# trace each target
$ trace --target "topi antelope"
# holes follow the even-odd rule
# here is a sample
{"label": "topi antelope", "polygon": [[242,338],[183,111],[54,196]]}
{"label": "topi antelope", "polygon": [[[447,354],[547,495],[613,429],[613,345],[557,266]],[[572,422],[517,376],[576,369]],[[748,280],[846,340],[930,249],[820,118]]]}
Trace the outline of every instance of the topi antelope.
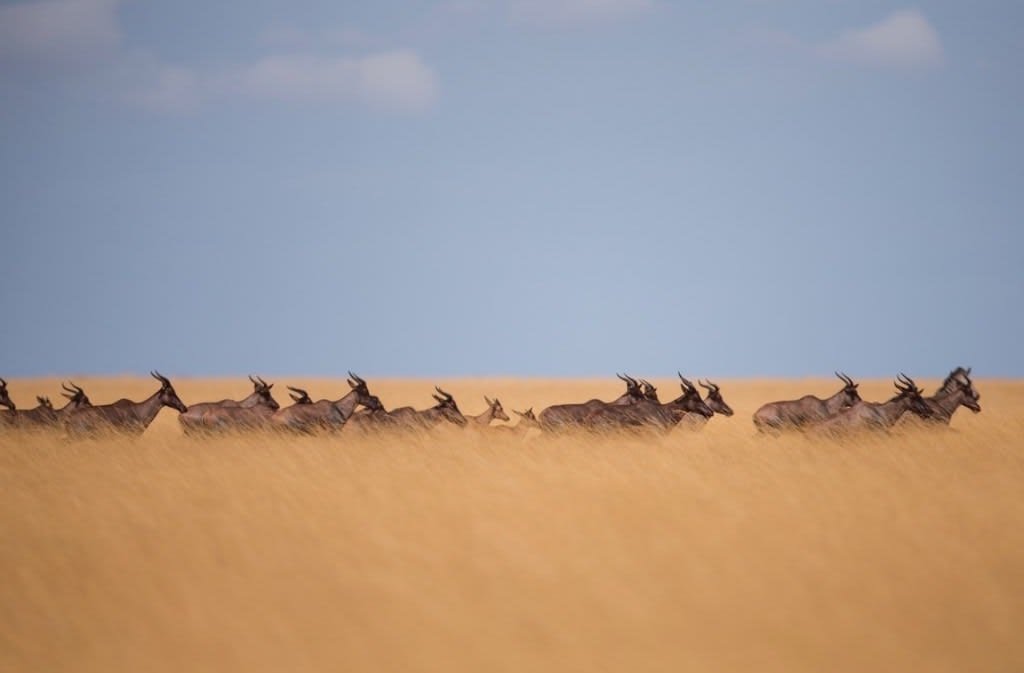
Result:
{"label": "topi antelope", "polygon": [[[981,410],[979,402],[980,394],[976,391],[970,378],[970,368],[958,367],[949,374],[934,396],[924,398],[924,402],[928,405],[932,412],[930,416],[918,418],[918,420],[937,425],[950,425],[953,414],[961,405],[978,414]],[[909,422],[910,416],[904,416],[901,422]]]}
{"label": "topi antelope", "polygon": [[504,425],[491,427],[490,430],[514,436],[524,436],[532,429],[540,430],[541,426],[531,407],[524,411],[512,411],[521,418],[515,426]]}
{"label": "topi antelope", "polygon": [[626,383],[627,388],[625,393],[611,402],[607,402],[597,399],[592,399],[584,403],[553,405],[541,411],[537,418],[545,431],[560,431],[579,427],[585,424],[587,418],[600,409],[612,406],[630,405],[645,399],[641,383],[631,377],[617,374],[618,378]]}
{"label": "topi antelope", "polygon": [[187,411],[187,406],[181,401],[169,380],[157,372],[151,372],[151,376],[161,383],[160,389],[144,401],[136,402],[124,399],[111,404],[95,406],[80,407],[68,413],[63,423],[70,436],[82,436],[111,433],[118,433],[132,435],[141,435],[153,420],[162,407],[167,406],[182,412]]}
{"label": "topi antelope", "polygon": [[893,426],[908,410],[922,417],[930,416],[932,411],[922,397],[922,390],[918,388],[912,379],[901,373],[895,383],[897,395],[886,402],[876,403],[860,401],[844,409],[833,416],[815,425],[813,429],[816,434],[828,436],[836,436],[860,430],[884,430]]}
{"label": "topi antelope", "polygon": [[289,394],[290,397],[296,405],[312,404],[313,402],[306,390],[299,388],[290,386],[286,386],[291,392]]}
{"label": "topi antelope", "polygon": [[0,378],[0,406],[8,407],[7,408],[11,413],[16,412],[16,406],[9,396],[7,388],[7,382],[2,378]]}
{"label": "topi antelope", "polygon": [[233,408],[249,408],[260,407],[268,409],[272,412],[279,409],[279,405],[270,392],[274,384],[268,384],[259,376],[253,377],[251,374],[248,378],[254,387],[254,391],[245,398],[239,401],[233,400],[222,400],[218,402],[207,402],[190,405],[187,412],[180,413],[178,420],[186,435],[206,428],[206,413],[214,409]]}
{"label": "topi antelope", "polygon": [[510,421],[510,419],[502,407],[500,400],[496,399],[492,400],[486,396],[483,397],[489,408],[484,412],[475,416],[465,416],[467,423],[467,427],[488,427],[493,420]]}
{"label": "topi antelope", "polygon": [[19,412],[17,420],[18,426],[24,429],[35,429],[58,428],[69,413],[78,408],[91,406],[91,402],[82,389],[71,382],[69,387],[69,383],[62,383],[63,395],[69,401],[59,409],[54,408],[48,397],[37,396],[40,406],[26,411]]}
{"label": "topi antelope", "polygon": [[844,387],[835,394],[824,400],[812,395],[807,395],[797,400],[773,402],[764,405],[755,412],[752,420],[759,431],[799,428],[822,421],[834,415],[843,409],[861,401],[856,384],[847,375],[836,372],[836,376],[844,382]]}
{"label": "topi antelope", "polygon": [[356,414],[351,420],[351,429],[366,431],[379,429],[414,430],[430,430],[446,422],[459,426],[465,426],[467,422],[452,395],[435,386],[435,392],[432,396],[437,403],[434,407],[424,410],[417,410],[409,406],[401,407],[388,411],[382,409]]}
{"label": "topi antelope", "polygon": [[606,406],[595,411],[586,419],[586,425],[593,430],[603,430],[642,429],[667,432],[674,428],[687,414],[695,413],[709,418],[714,413],[701,398],[700,394],[692,384],[679,373],[680,385],[683,392],[681,396],[670,402],[663,404],[649,400],[642,400],[628,405]]}
{"label": "topi antelope", "polygon": [[368,409],[379,409],[381,406],[379,398],[370,394],[366,381],[349,371],[348,381],[351,391],[336,401],[320,400],[309,404],[297,402],[291,406],[274,412],[270,417],[270,426],[282,431],[310,434],[323,430],[334,431],[340,430],[352,416],[357,406],[361,405]]}
{"label": "topi antelope", "polygon": [[[722,396],[718,385],[710,381],[705,382],[698,380],[698,384],[709,392],[704,399],[705,404],[716,414],[728,417],[734,414],[733,410],[724,400]],[[694,430],[701,429],[711,417],[698,413],[689,412],[683,418],[678,427]]]}

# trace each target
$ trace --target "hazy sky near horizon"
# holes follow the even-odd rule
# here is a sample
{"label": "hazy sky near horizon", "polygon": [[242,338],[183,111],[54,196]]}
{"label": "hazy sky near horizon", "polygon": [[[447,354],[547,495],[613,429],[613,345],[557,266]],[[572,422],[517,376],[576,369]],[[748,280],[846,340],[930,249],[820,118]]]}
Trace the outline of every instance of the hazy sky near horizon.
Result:
{"label": "hazy sky near horizon", "polygon": [[579,375],[797,376],[830,374],[940,376],[961,363],[982,376],[1024,376],[1024,4],[1012,2],[813,0],[681,2],[662,0],[422,0],[418,2],[29,0],[0,3],[0,308],[0,376],[103,374],[159,370],[168,375],[339,375],[349,368],[364,376]]}

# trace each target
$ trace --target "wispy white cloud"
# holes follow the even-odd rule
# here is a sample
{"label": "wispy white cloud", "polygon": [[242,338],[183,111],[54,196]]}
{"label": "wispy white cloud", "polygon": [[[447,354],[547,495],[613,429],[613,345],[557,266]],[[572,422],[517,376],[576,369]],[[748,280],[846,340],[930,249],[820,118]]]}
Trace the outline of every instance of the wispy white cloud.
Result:
{"label": "wispy white cloud", "polygon": [[212,95],[239,94],[255,98],[292,102],[322,103],[357,102],[397,111],[419,111],[431,107],[438,97],[438,76],[413,50],[394,50],[358,57],[327,57],[308,54],[286,54],[267,57],[252,64],[225,70],[207,82]]}
{"label": "wispy white cloud", "polygon": [[292,53],[269,56],[252,63],[229,66],[213,72],[150,62],[135,70],[131,78],[134,83],[126,99],[133,103],[155,111],[170,113],[190,112],[219,100],[240,99],[287,104],[322,105],[358,104],[392,112],[421,112],[434,105],[438,97],[438,75],[412,50],[395,50],[355,57],[327,57],[306,53]]}
{"label": "wispy white cloud", "polygon": [[865,28],[846,31],[834,39],[818,45],[818,52],[825,57],[847,62],[885,67],[914,68],[926,68],[941,64],[943,60],[943,49],[938,33],[923,14],[917,10],[902,10],[893,13],[879,22]]}
{"label": "wispy white cloud", "polygon": [[117,48],[122,38],[116,14],[118,0],[38,0],[0,7],[0,60],[56,65],[80,64],[109,54]]}

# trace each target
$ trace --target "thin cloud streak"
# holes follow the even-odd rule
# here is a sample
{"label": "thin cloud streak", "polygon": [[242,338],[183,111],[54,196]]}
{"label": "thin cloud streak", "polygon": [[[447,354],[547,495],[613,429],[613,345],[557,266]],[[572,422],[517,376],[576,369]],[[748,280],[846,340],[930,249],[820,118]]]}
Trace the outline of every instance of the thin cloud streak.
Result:
{"label": "thin cloud streak", "polygon": [[818,46],[818,53],[827,58],[845,62],[882,67],[894,67],[908,69],[928,68],[940,65],[943,60],[943,49],[938,33],[923,14],[916,10],[903,10],[895,12],[879,22],[866,28],[847,31],[836,38]]}
{"label": "thin cloud streak", "polygon": [[118,0],[45,0],[37,2],[21,3],[0,8],[0,62],[9,61],[58,65],[77,64],[114,51],[121,43],[121,33],[116,14]]}

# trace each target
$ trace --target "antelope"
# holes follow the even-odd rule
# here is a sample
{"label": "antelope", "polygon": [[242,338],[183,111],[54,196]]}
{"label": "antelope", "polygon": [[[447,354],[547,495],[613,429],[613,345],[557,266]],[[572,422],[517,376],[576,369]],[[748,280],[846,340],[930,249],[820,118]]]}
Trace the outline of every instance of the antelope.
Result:
{"label": "antelope", "polygon": [[[698,380],[698,384],[702,387],[709,391],[704,400],[706,404],[714,413],[726,416],[732,416],[734,413],[732,409],[724,400],[721,394],[719,386],[710,381],[705,382]],[[702,428],[710,418],[702,414],[689,412],[683,418],[679,426],[694,430]]]}
{"label": "antelope", "polygon": [[531,428],[541,429],[540,424],[531,407],[524,411],[513,410],[520,418],[519,422],[513,426],[504,425],[491,427],[489,431],[495,431],[515,436],[525,436]]}
{"label": "antelope", "polygon": [[[929,406],[932,412],[929,417],[919,417],[922,421],[932,424],[948,426],[955,411],[962,405],[976,414],[982,410],[978,401],[981,397],[975,389],[969,376],[971,368],[958,367],[949,374],[933,397],[924,398],[924,402]],[[909,417],[905,416],[902,420],[907,421]]]}
{"label": "antelope", "polygon": [[198,403],[190,406],[187,412],[180,413],[178,420],[183,430],[187,434],[203,430],[206,426],[203,419],[208,411],[225,408],[243,408],[262,407],[275,411],[280,408],[271,393],[272,384],[267,384],[261,377],[249,375],[249,379],[254,387],[254,392],[240,401],[232,400],[222,400],[218,402],[212,402]]}
{"label": "antelope", "polygon": [[309,397],[308,392],[303,389],[290,386],[286,386],[291,392],[289,394],[295,405],[312,404],[313,400]]}
{"label": "antelope", "polygon": [[583,403],[554,405],[542,410],[538,416],[538,420],[543,430],[548,431],[558,431],[583,425],[589,416],[600,409],[612,406],[630,405],[645,399],[641,383],[627,375],[615,374],[618,378],[626,383],[627,388],[625,393],[611,402],[605,402],[596,398]]}
{"label": "antelope", "polygon": [[68,412],[64,424],[70,436],[81,436],[111,433],[119,433],[129,435],[141,435],[153,420],[162,407],[167,406],[183,413],[188,409],[178,396],[169,380],[157,372],[151,372],[151,376],[162,384],[160,389],[144,401],[138,402],[123,399],[111,404],[80,407]]}
{"label": "antelope", "polygon": [[446,422],[459,426],[466,426],[467,420],[450,394],[435,386],[435,393],[431,396],[438,402],[434,407],[424,410],[417,410],[410,406],[400,407],[387,412],[382,408],[357,414],[352,418],[351,429],[365,430],[387,428],[411,430],[413,429],[428,430]]}
{"label": "antelope", "polygon": [[0,415],[0,419],[5,423],[13,423],[17,412],[15,403],[10,399],[7,388],[7,383],[4,379],[0,378],[0,405],[7,407],[7,411]]}
{"label": "antelope", "polygon": [[488,427],[493,420],[509,421],[510,419],[502,407],[500,400],[496,399],[492,400],[486,396],[483,397],[489,408],[484,412],[475,416],[465,416],[467,423],[467,427]]}
{"label": "antelope", "polygon": [[886,402],[876,403],[860,401],[844,409],[833,416],[815,425],[813,429],[816,434],[834,436],[859,430],[884,430],[893,426],[908,410],[922,417],[931,416],[932,410],[922,397],[922,390],[918,388],[912,379],[901,373],[895,383],[897,395]]}
{"label": "antelope", "polygon": [[752,418],[759,431],[799,428],[822,421],[834,415],[843,409],[862,401],[857,390],[858,385],[847,376],[836,371],[835,375],[844,382],[844,387],[835,394],[824,400],[812,395],[807,395],[797,400],[773,402],[764,405],[757,410]]}
{"label": "antelope", "polygon": [[382,406],[378,398],[370,394],[366,381],[349,371],[348,381],[351,391],[336,401],[321,400],[307,404],[296,401],[294,405],[274,412],[269,419],[271,427],[284,431],[311,434],[321,430],[338,431],[349,420],[357,406],[361,405],[369,409],[378,409]]}
{"label": "antelope", "polygon": [[664,404],[646,399],[627,405],[606,406],[595,411],[586,419],[586,424],[592,430],[646,429],[667,432],[673,428],[689,413],[695,413],[709,418],[714,413],[701,398],[700,394],[692,384],[677,372],[683,394],[674,400]]}
{"label": "antelope", "polygon": [[69,402],[59,409],[55,409],[47,396],[36,396],[40,406],[29,410],[18,413],[17,423],[20,427],[31,429],[54,428],[59,427],[63,419],[72,411],[78,408],[91,406],[91,402],[82,389],[72,382],[68,388],[68,383],[61,383],[64,391],[63,396],[67,398]]}

